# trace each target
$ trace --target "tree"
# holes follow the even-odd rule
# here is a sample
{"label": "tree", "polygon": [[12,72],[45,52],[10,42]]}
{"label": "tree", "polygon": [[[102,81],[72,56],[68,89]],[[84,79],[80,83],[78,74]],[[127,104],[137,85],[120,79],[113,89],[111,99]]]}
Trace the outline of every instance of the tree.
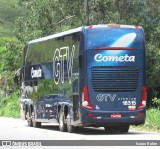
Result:
{"label": "tree", "polygon": [[[90,24],[102,24],[115,23],[122,24],[139,25],[143,27],[144,29],[146,41],[146,51],[147,57],[146,61],[147,65],[147,86],[149,87],[150,93],[149,98],[151,98],[158,95],[160,92],[158,88],[159,86],[159,79],[158,75],[160,72],[160,37],[160,10],[159,8],[160,4],[160,0],[134,0],[130,1],[122,0],[89,0],[89,18]],[[17,19],[16,24],[14,31],[17,40],[15,40],[9,44],[9,53],[3,53],[6,58],[7,69],[13,69],[9,67],[14,65],[14,69],[15,68],[21,67],[19,62],[21,57],[22,46],[28,41],[33,39],[38,38],[52,34],[72,28],[78,27],[86,24],[86,17],[84,13],[84,0],[75,0],[77,1],[69,0],[19,0],[19,5],[27,10],[27,14],[25,17],[21,17]],[[18,55],[12,56],[13,51]],[[15,60],[17,63],[14,62],[14,58]]]}
{"label": "tree", "polygon": [[15,89],[13,81],[14,75],[14,74],[16,70],[21,64],[21,51],[23,50],[16,50],[22,48],[21,42],[13,38],[1,38],[0,41],[1,41],[0,45],[0,60],[1,58],[0,67],[0,91],[6,92],[4,93],[7,94],[7,92],[13,91]]}

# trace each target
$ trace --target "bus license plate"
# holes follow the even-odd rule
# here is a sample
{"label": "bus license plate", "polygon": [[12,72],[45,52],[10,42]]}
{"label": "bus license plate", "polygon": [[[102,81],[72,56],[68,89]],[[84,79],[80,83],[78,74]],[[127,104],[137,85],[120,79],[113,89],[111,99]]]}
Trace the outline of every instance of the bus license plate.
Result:
{"label": "bus license plate", "polygon": [[113,118],[121,118],[123,116],[120,114],[111,114],[110,117]]}

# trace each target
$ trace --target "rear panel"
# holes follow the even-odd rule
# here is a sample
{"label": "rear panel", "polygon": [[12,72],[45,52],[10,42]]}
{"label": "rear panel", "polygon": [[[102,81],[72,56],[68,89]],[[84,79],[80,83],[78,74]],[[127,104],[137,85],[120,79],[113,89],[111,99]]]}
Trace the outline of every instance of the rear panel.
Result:
{"label": "rear panel", "polygon": [[[112,28],[105,26],[107,27],[91,27],[87,28],[87,44],[86,48],[87,52],[87,65],[86,65],[88,77],[87,82],[89,98],[91,104],[94,110],[93,109],[94,114],[100,117],[112,117],[111,115],[115,113],[115,117],[117,113],[119,114],[116,116],[121,118],[126,117],[130,118],[137,109],[140,103],[141,99],[141,94],[142,86],[145,86],[145,74],[144,69],[145,65],[144,37],[143,32],[141,28],[129,27],[120,27]],[[124,113],[128,111],[132,113]],[[98,115],[95,113],[99,113]]]}

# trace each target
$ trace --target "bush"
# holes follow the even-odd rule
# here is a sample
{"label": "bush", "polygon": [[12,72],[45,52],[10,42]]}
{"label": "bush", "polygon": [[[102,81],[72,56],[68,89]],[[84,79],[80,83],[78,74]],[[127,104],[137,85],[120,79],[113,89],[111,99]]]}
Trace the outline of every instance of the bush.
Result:
{"label": "bush", "polygon": [[4,116],[8,117],[19,118],[20,116],[20,111],[19,113],[20,109],[19,107],[20,105],[18,97],[18,93],[16,93],[18,92],[14,93],[10,95],[7,97],[2,98],[0,101],[0,116]]}
{"label": "bush", "polygon": [[156,107],[156,108],[160,110],[160,99],[155,98],[151,101],[153,101],[153,103]]}
{"label": "bush", "polygon": [[144,126],[145,127],[149,127],[147,128],[153,129],[160,130],[160,110],[158,109],[150,108],[152,109],[147,110],[146,117],[146,122]]}
{"label": "bush", "polygon": [[146,120],[144,125],[137,126],[133,126],[131,127],[137,130],[150,131],[156,132],[160,132],[160,110],[155,108],[151,108],[147,110],[146,113]]}

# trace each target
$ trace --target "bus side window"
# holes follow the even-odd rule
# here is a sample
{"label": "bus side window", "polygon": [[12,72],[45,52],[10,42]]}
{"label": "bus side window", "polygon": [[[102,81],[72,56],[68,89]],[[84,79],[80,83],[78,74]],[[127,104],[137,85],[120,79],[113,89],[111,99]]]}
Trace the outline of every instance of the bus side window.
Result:
{"label": "bus side window", "polygon": [[80,55],[79,58],[79,68],[82,68],[82,55]]}

